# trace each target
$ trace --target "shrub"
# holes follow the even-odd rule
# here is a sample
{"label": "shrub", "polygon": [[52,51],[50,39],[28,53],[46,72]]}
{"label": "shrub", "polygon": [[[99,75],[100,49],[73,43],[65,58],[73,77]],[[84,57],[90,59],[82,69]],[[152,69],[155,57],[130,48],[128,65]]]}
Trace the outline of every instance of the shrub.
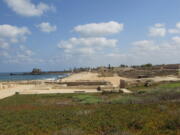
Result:
{"label": "shrub", "polygon": [[19,95],[19,92],[15,92],[15,95]]}
{"label": "shrub", "polygon": [[154,66],[150,63],[146,64],[140,66],[142,67],[150,67]]}
{"label": "shrub", "polygon": [[134,118],[134,119],[131,120],[128,125],[128,128],[132,128],[136,130],[140,130],[143,129],[144,123],[143,124],[142,120]]}
{"label": "shrub", "polygon": [[178,118],[174,118],[176,119],[170,119],[166,120],[165,124],[163,128],[164,129],[174,130],[179,129],[180,125],[180,119]]}

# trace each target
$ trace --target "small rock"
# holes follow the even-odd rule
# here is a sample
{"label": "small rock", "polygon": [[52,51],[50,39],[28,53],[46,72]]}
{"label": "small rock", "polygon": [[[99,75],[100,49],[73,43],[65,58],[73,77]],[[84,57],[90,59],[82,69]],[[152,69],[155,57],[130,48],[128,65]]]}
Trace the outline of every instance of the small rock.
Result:
{"label": "small rock", "polygon": [[149,87],[153,85],[153,82],[149,80],[147,81],[146,81],[144,85],[145,87]]}
{"label": "small rock", "polygon": [[122,91],[124,93],[128,94],[132,94],[133,92],[127,89],[120,89],[120,91]]}

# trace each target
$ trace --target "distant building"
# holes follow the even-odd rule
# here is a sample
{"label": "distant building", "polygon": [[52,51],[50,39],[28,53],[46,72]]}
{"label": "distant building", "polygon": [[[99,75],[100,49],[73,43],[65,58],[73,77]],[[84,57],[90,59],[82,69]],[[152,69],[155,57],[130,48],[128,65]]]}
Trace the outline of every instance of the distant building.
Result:
{"label": "distant building", "polygon": [[35,68],[34,68],[31,73],[34,75],[37,75],[42,73],[41,69]]}

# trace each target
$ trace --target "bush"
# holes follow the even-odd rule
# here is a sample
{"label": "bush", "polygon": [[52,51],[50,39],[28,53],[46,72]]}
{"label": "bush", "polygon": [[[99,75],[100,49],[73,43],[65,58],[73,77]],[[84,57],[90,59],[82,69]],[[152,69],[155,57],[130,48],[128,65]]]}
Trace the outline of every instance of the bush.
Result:
{"label": "bush", "polygon": [[150,67],[154,66],[150,63],[146,64],[140,66],[142,67]]}
{"label": "bush", "polygon": [[19,95],[19,92],[15,92],[15,95]]}
{"label": "bush", "polygon": [[180,125],[180,119],[178,115],[178,118],[170,119],[166,120],[165,125],[164,124],[163,129],[165,129],[174,130],[179,129]]}

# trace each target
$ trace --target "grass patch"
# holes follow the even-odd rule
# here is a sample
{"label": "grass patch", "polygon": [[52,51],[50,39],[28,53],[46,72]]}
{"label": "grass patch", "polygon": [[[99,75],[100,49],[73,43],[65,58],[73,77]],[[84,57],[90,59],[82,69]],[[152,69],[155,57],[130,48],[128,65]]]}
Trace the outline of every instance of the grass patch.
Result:
{"label": "grass patch", "polygon": [[16,95],[0,101],[0,135],[72,135],[140,135],[176,135],[180,134],[180,116],[179,118],[180,110],[180,87],[174,87],[174,83],[170,88],[160,86],[155,89],[142,91],[138,91],[131,95],[117,94],[78,94],[58,94],[36,95]]}
{"label": "grass patch", "polygon": [[153,85],[148,87],[144,86],[138,86],[128,88],[130,89],[136,92],[136,91],[140,91],[141,89],[141,91],[146,90],[146,91],[159,88],[166,88],[164,89],[168,88],[167,89],[171,88],[169,89],[174,88],[180,88],[180,82],[169,82],[165,83],[155,84]]}
{"label": "grass patch", "polygon": [[[60,99],[68,95],[57,95],[53,96],[45,95],[34,95],[28,96],[24,95],[22,96],[10,97],[10,98],[0,101],[0,107],[1,105],[0,114],[0,134],[7,135],[71,135],[110,135],[149,135],[164,135],[177,134],[179,131],[180,121],[179,117],[180,107],[180,103],[176,102],[172,103],[144,104],[129,104],[129,101],[133,101],[137,100],[135,97],[119,95],[115,97],[117,102],[114,101],[114,104],[89,104],[85,105],[80,103],[75,104],[72,106],[65,106],[49,105],[45,106],[39,102],[41,99],[47,97],[47,102],[58,98]],[[89,94],[81,95],[75,94],[71,95],[74,101],[74,98],[83,101],[89,98],[92,99],[102,96],[98,95]],[[23,107],[20,102],[17,102],[16,105],[12,105],[10,101],[16,100],[24,102]],[[2,104],[6,104],[6,106],[1,106]],[[31,100],[33,102],[28,102]]]}
{"label": "grass patch", "polygon": [[177,82],[173,83],[162,84],[158,87],[163,88],[180,88],[180,82]]}
{"label": "grass patch", "polygon": [[125,96],[119,96],[115,98],[113,98],[110,102],[110,103],[115,104],[131,104],[140,103],[141,101],[142,100],[138,97],[136,97],[132,95],[129,95]]}
{"label": "grass patch", "polygon": [[73,96],[73,98],[74,100],[84,104],[95,104],[100,103],[103,101],[98,97],[93,95],[81,94],[82,95],[77,95]]}

